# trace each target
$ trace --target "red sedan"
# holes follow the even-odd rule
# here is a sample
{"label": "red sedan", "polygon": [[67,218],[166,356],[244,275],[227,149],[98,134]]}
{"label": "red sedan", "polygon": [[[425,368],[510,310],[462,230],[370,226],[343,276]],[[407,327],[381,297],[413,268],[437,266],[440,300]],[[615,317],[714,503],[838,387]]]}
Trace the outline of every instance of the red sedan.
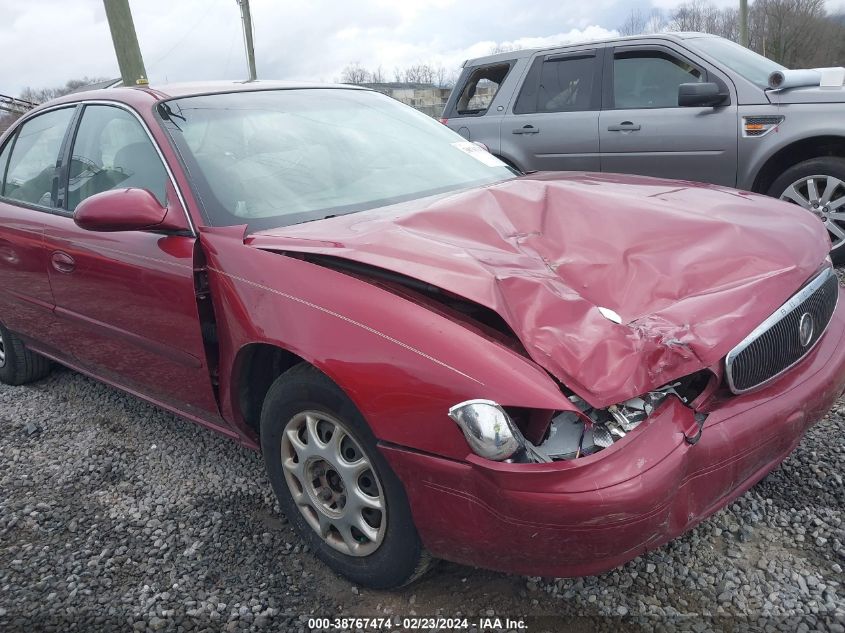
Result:
{"label": "red sedan", "polygon": [[600,573],[668,541],[735,499],[784,459],[845,388],[845,314],[822,223],[801,209],[753,194],[687,182],[579,173],[518,176],[498,159],[434,121],[380,94],[356,88],[250,83],[100,90],[64,97],[27,114],[0,140],[0,381],[17,385],[43,377],[52,360],[89,374],[263,452],[267,472],[283,510],[306,543],[332,568],[363,586],[390,587],[413,581],[434,557],[511,572],[559,576]]}

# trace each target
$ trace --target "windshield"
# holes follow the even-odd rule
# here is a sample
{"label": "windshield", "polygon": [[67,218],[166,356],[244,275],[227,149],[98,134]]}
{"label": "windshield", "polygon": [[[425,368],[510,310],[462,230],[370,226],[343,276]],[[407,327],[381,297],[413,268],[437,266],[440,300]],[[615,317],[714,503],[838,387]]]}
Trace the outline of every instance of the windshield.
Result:
{"label": "windshield", "polygon": [[391,204],[458,189],[497,182],[514,176],[514,172],[499,160],[431,118],[376,92],[345,89],[303,89],[242,92],[176,99],[159,105],[159,112],[180,151],[200,197],[208,223],[218,226],[248,224],[251,231],[284,226]]}
{"label": "windshield", "polygon": [[717,37],[700,37],[688,40],[693,47],[708,55],[741,76],[755,84],[760,88],[767,89],[769,85],[769,77],[772,72],[785,69],[785,67],[742,46],[729,40]]}

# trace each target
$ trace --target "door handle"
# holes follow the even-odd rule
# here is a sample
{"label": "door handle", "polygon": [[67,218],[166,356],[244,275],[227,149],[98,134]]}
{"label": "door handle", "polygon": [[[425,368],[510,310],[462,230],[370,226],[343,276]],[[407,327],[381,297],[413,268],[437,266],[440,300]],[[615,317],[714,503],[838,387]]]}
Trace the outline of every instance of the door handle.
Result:
{"label": "door handle", "polygon": [[539,128],[536,128],[532,125],[528,124],[521,128],[517,128],[513,129],[512,134],[536,134],[540,132]]}
{"label": "door handle", "polygon": [[607,131],[638,131],[642,128],[640,124],[635,124],[629,121],[625,121],[620,124],[616,125],[612,125],[608,126]]}
{"label": "door handle", "polygon": [[75,260],[69,255],[61,251],[56,251],[52,253],[51,260],[52,265],[55,270],[62,273],[70,273],[74,271],[76,264]]}

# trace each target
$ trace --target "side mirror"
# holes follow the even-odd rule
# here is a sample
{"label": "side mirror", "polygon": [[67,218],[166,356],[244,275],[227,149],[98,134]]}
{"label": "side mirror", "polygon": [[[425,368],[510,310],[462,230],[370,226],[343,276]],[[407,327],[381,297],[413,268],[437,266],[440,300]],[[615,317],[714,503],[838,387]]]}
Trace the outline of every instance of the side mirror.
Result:
{"label": "side mirror", "polygon": [[78,205],[73,215],[76,224],[85,230],[104,232],[157,230],[170,231],[181,231],[189,229],[182,213],[170,213],[168,208],[162,206],[154,195],[145,189],[129,188],[127,189],[113,189],[90,196]]}
{"label": "side mirror", "polygon": [[679,85],[678,94],[678,105],[684,107],[712,107],[720,105],[727,99],[729,95],[721,91],[720,87],[715,83],[685,83]]}

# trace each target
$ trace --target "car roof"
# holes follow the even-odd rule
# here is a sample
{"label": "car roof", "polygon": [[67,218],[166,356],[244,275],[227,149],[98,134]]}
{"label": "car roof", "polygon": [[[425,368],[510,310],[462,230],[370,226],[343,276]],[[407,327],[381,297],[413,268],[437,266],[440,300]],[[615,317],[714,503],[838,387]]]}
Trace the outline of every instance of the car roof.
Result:
{"label": "car roof", "polygon": [[354,85],[316,82],[304,82],[269,80],[256,80],[254,81],[213,81],[187,82],[147,86],[148,89],[154,92],[162,99],[210,94],[263,90],[322,89],[328,88],[343,89],[365,89]]}
{"label": "car roof", "polygon": [[698,32],[663,32],[659,33],[634,35],[628,36],[617,36],[585,41],[563,43],[547,46],[523,49],[499,53],[466,60],[463,65],[464,67],[477,65],[485,63],[508,60],[532,56],[539,52],[564,49],[571,47],[580,47],[630,41],[665,41],[670,40],[679,41],[697,38],[714,38],[719,36]]}
{"label": "car roof", "polygon": [[143,85],[131,87],[112,86],[101,86],[87,87],[75,92],[42,104],[38,109],[64,103],[91,100],[107,100],[135,104],[144,100],[157,102],[177,98],[202,95],[271,90],[320,89],[334,89],[367,90],[367,88],[353,85],[312,82],[301,82],[266,80],[254,81],[205,81]]}

